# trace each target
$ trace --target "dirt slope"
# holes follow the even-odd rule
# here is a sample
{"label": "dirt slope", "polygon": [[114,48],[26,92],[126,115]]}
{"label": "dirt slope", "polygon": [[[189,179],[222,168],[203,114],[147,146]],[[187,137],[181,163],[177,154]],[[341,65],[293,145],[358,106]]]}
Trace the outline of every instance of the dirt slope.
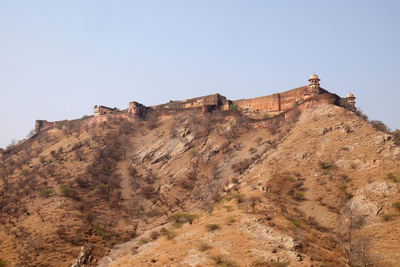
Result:
{"label": "dirt slope", "polygon": [[400,148],[393,143],[393,136],[376,131],[370,124],[354,114],[336,106],[322,105],[305,110],[297,121],[287,122],[279,127],[254,128],[254,122],[234,113],[193,114],[189,112],[141,121],[114,116],[105,117],[102,121],[83,120],[79,123],[52,128],[25,142],[23,149],[17,149],[1,159],[0,206],[2,213],[0,235],[0,259],[6,261],[9,266],[71,266],[83,245],[93,245],[91,266],[286,266],[345,266],[349,264],[356,266],[395,266],[400,261],[399,244],[399,210],[395,203],[400,201],[398,191]]}
{"label": "dirt slope", "polygon": [[[250,143],[259,136],[266,138],[257,146],[258,157],[243,174],[232,173],[230,187],[238,189],[227,193],[219,203],[215,204],[212,213],[198,212],[199,219],[178,229],[170,225],[164,225],[177,235],[171,240],[165,237],[143,245],[144,236],[130,242],[131,251],[125,251],[128,255],[118,258],[109,266],[212,266],[216,265],[261,266],[289,263],[293,266],[343,266],[350,263],[354,265],[395,266],[400,262],[398,235],[399,211],[391,205],[399,200],[398,187],[395,177],[399,176],[400,148],[393,143],[392,136],[378,132],[367,122],[347,111],[335,106],[320,106],[305,111],[297,123],[284,134],[276,147],[260,132],[251,136],[243,135]],[[207,224],[217,224],[221,228],[213,232],[207,232]],[[210,249],[204,250],[204,241]],[[241,155],[242,160],[251,155]],[[113,260],[113,252],[107,260]],[[242,150],[248,150],[251,145]]]}

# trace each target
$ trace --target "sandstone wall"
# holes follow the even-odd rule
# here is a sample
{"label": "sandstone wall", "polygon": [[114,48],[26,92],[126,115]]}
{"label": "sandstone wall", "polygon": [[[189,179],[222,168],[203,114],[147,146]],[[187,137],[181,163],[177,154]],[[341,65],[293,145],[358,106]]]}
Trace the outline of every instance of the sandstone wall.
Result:
{"label": "sandstone wall", "polygon": [[335,94],[327,93],[324,93],[308,99],[298,105],[295,106],[290,109],[283,112],[278,115],[271,118],[267,120],[255,122],[254,125],[255,128],[260,128],[260,127],[264,128],[270,125],[279,124],[287,120],[291,120],[297,118],[300,113],[306,109],[312,106],[322,104],[332,104],[337,105],[340,97]]}
{"label": "sandstone wall", "polygon": [[296,102],[304,100],[304,93],[308,91],[308,86],[305,86],[297,88],[282,93],[278,93],[267,96],[259,97],[255,98],[232,101],[233,105],[237,106],[239,110],[257,112],[264,113],[277,114],[281,112],[289,109],[293,107]]}
{"label": "sandstone wall", "polygon": [[280,94],[280,98],[281,104],[280,102],[281,108],[281,110],[287,110],[293,107],[296,102],[304,100],[305,93],[308,91],[308,86],[305,86],[297,88],[281,93]]}

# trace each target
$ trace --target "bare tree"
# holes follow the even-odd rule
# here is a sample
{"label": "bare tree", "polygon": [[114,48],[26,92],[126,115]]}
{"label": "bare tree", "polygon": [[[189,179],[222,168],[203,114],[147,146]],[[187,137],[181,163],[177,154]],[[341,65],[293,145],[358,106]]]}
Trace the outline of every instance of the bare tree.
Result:
{"label": "bare tree", "polygon": [[338,238],[340,245],[341,245],[349,264],[352,266],[373,266],[371,262],[371,258],[368,252],[369,239],[359,235],[359,231],[362,229],[365,224],[365,216],[359,212],[358,212],[356,208],[352,207],[348,201],[342,210],[341,214],[339,217],[339,229]]}

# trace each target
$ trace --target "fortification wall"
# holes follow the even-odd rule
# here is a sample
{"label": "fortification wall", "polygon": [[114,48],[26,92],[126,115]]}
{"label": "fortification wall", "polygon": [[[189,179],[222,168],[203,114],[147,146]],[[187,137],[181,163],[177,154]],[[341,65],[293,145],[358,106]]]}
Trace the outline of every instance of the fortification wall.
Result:
{"label": "fortification wall", "polygon": [[298,117],[301,112],[310,107],[315,105],[328,104],[332,104],[337,105],[340,97],[335,94],[328,93],[325,93],[315,96],[304,101],[298,105],[294,106],[290,109],[283,112],[278,115],[266,120],[254,122],[254,128],[265,128],[271,125],[278,125],[283,122],[288,120],[292,120]]}
{"label": "fortification wall", "polygon": [[284,111],[292,108],[295,104],[297,102],[304,100],[304,95],[306,91],[307,93],[308,86],[305,86],[297,88],[281,93],[276,93],[271,95],[260,97],[248,99],[244,99],[232,101],[233,105],[236,105],[239,110],[247,112],[264,113],[268,113],[273,115],[278,114]]}
{"label": "fortification wall", "polygon": [[238,106],[236,107],[240,110],[265,111],[279,111],[280,109],[280,105],[279,94],[275,94],[267,96],[266,96],[248,99],[244,99],[232,101],[233,105]]}
{"label": "fortification wall", "polygon": [[293,107],[297,101],[298,102],[304,100],[305,96],[305,94],[308,90],[308,86],[304,86],[302,87],[297,88],[281,93],[280,94],[280,102],[281,110],[287,110]]}

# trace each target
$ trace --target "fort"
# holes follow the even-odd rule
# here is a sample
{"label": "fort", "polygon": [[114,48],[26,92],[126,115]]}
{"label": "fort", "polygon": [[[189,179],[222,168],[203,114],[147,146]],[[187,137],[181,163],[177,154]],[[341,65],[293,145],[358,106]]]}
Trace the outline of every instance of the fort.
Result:
{"label": "fort", "polygon": [[[92,117],[98,117],[107,116],[115,114],[123,114],[128,117],[136,119],[145,118],[147,114],[154,112],[158,114],[171,114],[175,112],[184,111],[189,109],[204,112],[211,112],[215,110],[227,111],[230,110],[235,110],[248,117],[255,119],[270,119],[275,117],[278,119],[288,119],[295,111],[302,110],[312,105],[319,104],[334,104],[339,105],[341,101],[340,97],[320,87],[320,79],[317,74],[312,74],[308,80],[309,84],[280,93],[248,99],[230,100],[218,93],[205,96],[176,101],[171,101],[167,103],[154,106],[146,106],[134,101],[130,102],[127,109],[121,110],[100,105],[94,107],[94,113]],[[50,122],[43,120],[37,120],[35,126],[35,133],[37,133],[42,129],[48,128],[62,122]],[[349,93],[345,99],[346,105],[350,110],[355,110],[355,98],[353,94]]]}

